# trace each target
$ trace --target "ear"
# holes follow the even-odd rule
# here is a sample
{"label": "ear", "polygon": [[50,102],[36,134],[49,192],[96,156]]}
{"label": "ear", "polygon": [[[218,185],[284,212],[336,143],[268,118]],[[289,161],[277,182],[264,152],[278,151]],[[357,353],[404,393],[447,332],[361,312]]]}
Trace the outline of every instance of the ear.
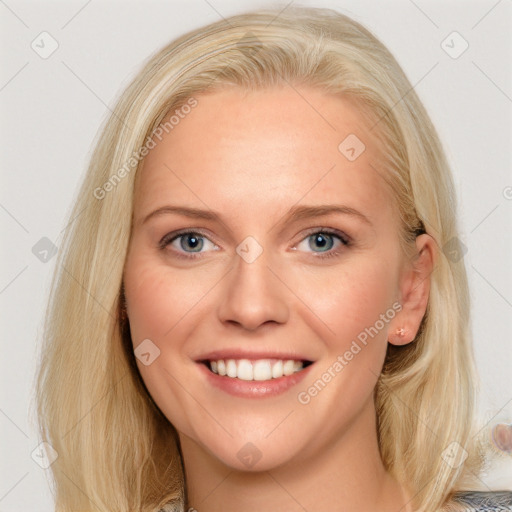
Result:
{"label": "ear", "polygon": [[400,295],[399,301],[402,308],[390,323],[390,328],[388,338],[389,343],[396,345],[405,345],[414,340],[426,311],[430,290],[430,280],[437,256],[436,243],[429,234],[421,234],[416,239],[416,252],[413,260],[406,263],[402,272],[399,285]]}

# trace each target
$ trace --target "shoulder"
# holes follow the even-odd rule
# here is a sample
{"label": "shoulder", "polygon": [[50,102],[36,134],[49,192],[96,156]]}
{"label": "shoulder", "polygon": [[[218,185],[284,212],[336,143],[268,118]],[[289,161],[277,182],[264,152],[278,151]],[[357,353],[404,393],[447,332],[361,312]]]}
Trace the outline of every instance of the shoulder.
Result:
{"label": "shoulder", "polygon": [[487,512],[512,511],[512,491],[494,491],[490,492],[468,491],[462,491],[454,493],[453,501],[465,507],[464,510],[468,512]]}

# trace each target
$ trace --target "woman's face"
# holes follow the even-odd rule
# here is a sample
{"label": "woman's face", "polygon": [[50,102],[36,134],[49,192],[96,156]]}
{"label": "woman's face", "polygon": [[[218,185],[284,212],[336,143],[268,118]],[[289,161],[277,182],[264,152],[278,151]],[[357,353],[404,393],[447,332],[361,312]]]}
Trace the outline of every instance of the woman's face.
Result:
{"label": "woman's face", "polygon": [[180,434],[181,442],[234,468],[262,470],[304,459],[331,446],[354,428],[371,433],[375,428],[373,391],[385,357],[388,337],[402,325],[413,338],[424,312],[425,300],[414,310],[408,308],[410,266],[399,250],[399,223],[392,196],[379,173],[378,147],[359,112],[346,101],[313,88],[278,87],[252,92],[234,88],[196,96],[197,105],[162,138],[146,157],[136,190],[133,230],[124,275],[128,314],[139,371],[153,399]]}

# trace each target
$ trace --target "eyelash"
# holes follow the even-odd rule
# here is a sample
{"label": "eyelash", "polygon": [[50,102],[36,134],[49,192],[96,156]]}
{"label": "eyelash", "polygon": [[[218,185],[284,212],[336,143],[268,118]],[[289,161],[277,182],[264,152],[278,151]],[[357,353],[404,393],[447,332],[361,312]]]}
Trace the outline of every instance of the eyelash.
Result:
{"label": "eyelash", "polygon": [[[325,259],[340,256],[343,249],[352,245],[350,238],[342,232],[331,228],[314,228],[307,233],[299,242],[300,243],[312,236],[316,234],[322,234],[331,236],[338,239],[341,243],[342,249],[328,251],[315,253],[314,258]],[[199,230],[191,230],[189,229],[176,232],[168,233],[161,239],[158,245],[159,249],[163,251],[167,248],[167,246],[184,235],[198,235],[211,241],[206,234]],[[192,260],[200,258],[203,253],[185,253],[174,250],[173,251],[177,257],[187,260]]]}

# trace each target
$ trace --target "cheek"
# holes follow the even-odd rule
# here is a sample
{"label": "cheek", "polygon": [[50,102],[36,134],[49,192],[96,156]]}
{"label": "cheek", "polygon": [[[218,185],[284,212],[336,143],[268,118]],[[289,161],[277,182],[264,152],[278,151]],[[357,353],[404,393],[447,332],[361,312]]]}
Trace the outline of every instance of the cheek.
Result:
{"label": "cheek", "polygon": [[205,294],[211,284],[212,276],[200,276],[195,273],[193,278],[186,270],[171,269],[166,265],[155,258],[142,254],[128,257],[125,269],[124,285],[133,344],[136,344],[146,338],[164,341],[179,324],[180,327],[187,322],[182,322]]}
{"label": "cheek", "polygon": [[[357,263],[348,265],[333,276],[332,272],[317,280],[304,298],[317,317],[329,326],[328,334],[324,326],[321,336],[327,351],[316,371],[301,388],[298,400],[307,413],[310,403],[317,416],[327,418],[324,428],[334,434],[342,426],[347,424],[347,418],[351,418],[360,413],[372,399],[375,386],[385,358],[389,324],[396,314],[396,275],[391,264],[372,258],[360,258]],[[311,315],[309,325],[319,324]]]}
{"label": "cheek", "polygon": [[192,362],[182,355],[182,349],[193,325],[187,322],[199,299],[204,293],[204,286],[199,285],[200,280],[192,279],[183,272],[172,271],[152,256],[141,252],[129,254],[125,268],[124,285],[132,342],[137,356],[137,347],[142,343],[151,360],[147,364],[137,357],[136,361],[139,372],[152,398],[165,415],[176,427],[185,432],[189,432],[189,426],[177,412],[192,409],[194,404],[189,395],[183,392],[180,382],[186,382],[186,375]]}
{"label": "cheek", "polygon": [[387,340],[389,322],[396,314],[393,304],[397,293],[397,273],[393,271],[393,266],[382,259],[369,256],[339,267],[339,271],[330,270],[316,276],[301,288],[301,295],[312,311],[328,328],[325,340],[331,351],[343,352],[350,348],[352,341],[359,340],[363,345],[370,340]]}
{"label": "cheek", "polygon": [[172,283],[162,278],[161,272],[154,266],[140,262],[132,261],[126,270],[124,283],[128,314],[133,343],[136,344],[145,338],[156,339],[161,339],[163,333],[172,327],[173,319],[173,309],[168,307],[174,298],[172,294]]}

